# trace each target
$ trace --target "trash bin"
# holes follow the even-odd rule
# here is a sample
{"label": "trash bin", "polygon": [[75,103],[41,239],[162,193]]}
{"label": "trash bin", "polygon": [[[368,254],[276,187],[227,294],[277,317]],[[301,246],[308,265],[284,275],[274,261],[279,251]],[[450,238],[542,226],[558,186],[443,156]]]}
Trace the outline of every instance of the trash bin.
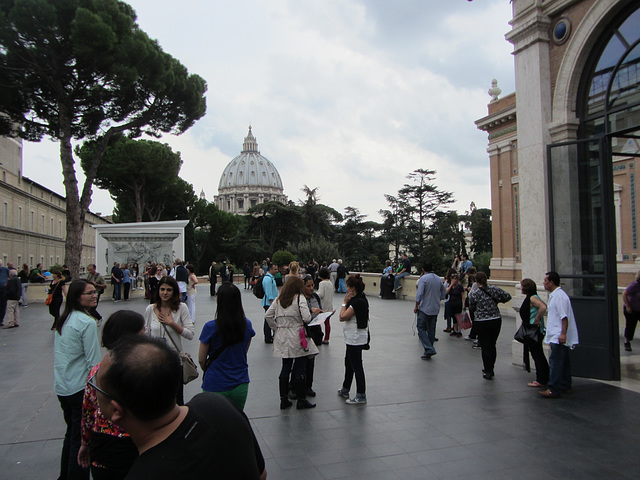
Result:
{"label": "trash bin", "polygon": [[395,299],[396,297],[393,291],[394,287],[394,283],[395,277],[392,275],[382,276],[381,280],[382,294],[382,299]]}

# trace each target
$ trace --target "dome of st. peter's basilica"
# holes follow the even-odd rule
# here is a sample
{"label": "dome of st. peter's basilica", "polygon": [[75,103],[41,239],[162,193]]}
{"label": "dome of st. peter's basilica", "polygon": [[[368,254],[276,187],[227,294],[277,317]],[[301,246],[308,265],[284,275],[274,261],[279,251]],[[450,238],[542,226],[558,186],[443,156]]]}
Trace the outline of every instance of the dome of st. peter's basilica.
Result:
{"label": "dome of st. peter's basilica", "polygon": [[283,192],[283,186],[281,178],[275,166],[266,158],[259,153],[257,139],[253,136],[250,125],[248,134],[244,140],[242,152],[227,165],[220,178],[217,195],[214,200],[215,204],[223,211],[238,214],[245,214],[250,207],[270,201],[277,201],[285,204],[287,199]]}

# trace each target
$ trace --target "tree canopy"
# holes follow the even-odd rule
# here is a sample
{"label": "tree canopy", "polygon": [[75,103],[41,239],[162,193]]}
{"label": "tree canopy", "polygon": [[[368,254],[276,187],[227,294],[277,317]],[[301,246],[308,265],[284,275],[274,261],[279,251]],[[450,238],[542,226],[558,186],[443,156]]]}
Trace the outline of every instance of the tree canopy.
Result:
{"label": "tree canopy", "polygon": [[[206,83],[201,77],[189,73],[179,61],[163,51],[156,41],[151,39],[137,26],[135,12],[128,4],[115,0],[0,0],[0,123],[0,134],[15,136],[31,141],[40,141],[44,136],[59,141],[67,203],[67,231],[65,261],[74,276],[78,274],[85,216],[91,201],[91,189],[101,160],[110,138],[118,132],[134,137],[144,132],[157,136],[163,133],[181,134],[204,115]],[[72,142],[85,139],[96,139],[93,157],[86,164],[86,178],[80,194],[74,166]]]}
{"label": "tree canopy", "polygon": [[[160,219],[167,203],[175,200],[173,192],[182,163],[179,152],[174,152],[168,144],[146,140],[134,140],[119,134],[112,137],[96,172],[95,185],[102,189],[108,190],[116,205],[117,216],[123,221],[156,221]],[[94,154],[95,142],[87,142],[75,152],[80,157],[82,167],[86,169]]]}

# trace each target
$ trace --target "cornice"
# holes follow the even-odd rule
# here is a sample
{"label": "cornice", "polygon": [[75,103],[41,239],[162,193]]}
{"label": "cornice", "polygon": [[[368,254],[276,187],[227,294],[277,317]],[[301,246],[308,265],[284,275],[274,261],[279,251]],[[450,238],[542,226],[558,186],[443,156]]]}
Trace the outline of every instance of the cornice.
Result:
{"label": "cornice", "polygon": [[492,128],[510,121],[515,121],[517,118],[517,110],[515,105],[509,107],[475,121],[475,124],[479,130],[487,131]]}

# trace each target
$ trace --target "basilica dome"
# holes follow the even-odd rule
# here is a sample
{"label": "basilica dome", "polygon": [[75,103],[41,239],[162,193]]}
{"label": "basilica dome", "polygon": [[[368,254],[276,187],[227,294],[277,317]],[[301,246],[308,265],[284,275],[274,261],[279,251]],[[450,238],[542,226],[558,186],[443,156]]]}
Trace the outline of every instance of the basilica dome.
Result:
{"label": "basilica dome", "polygon": [[260,154],[257,142],[250,125],[248,135],[244,138],[243,148],[240,155],[236,156],[225,168],[220,178],[217,195],[214,201],[221,210],[238,214],[245,214],[249,208],[258,204],[273,201],[286,203],[286,197],[283,193],[283,186],[281,178],[275,166],[266,158]]}

